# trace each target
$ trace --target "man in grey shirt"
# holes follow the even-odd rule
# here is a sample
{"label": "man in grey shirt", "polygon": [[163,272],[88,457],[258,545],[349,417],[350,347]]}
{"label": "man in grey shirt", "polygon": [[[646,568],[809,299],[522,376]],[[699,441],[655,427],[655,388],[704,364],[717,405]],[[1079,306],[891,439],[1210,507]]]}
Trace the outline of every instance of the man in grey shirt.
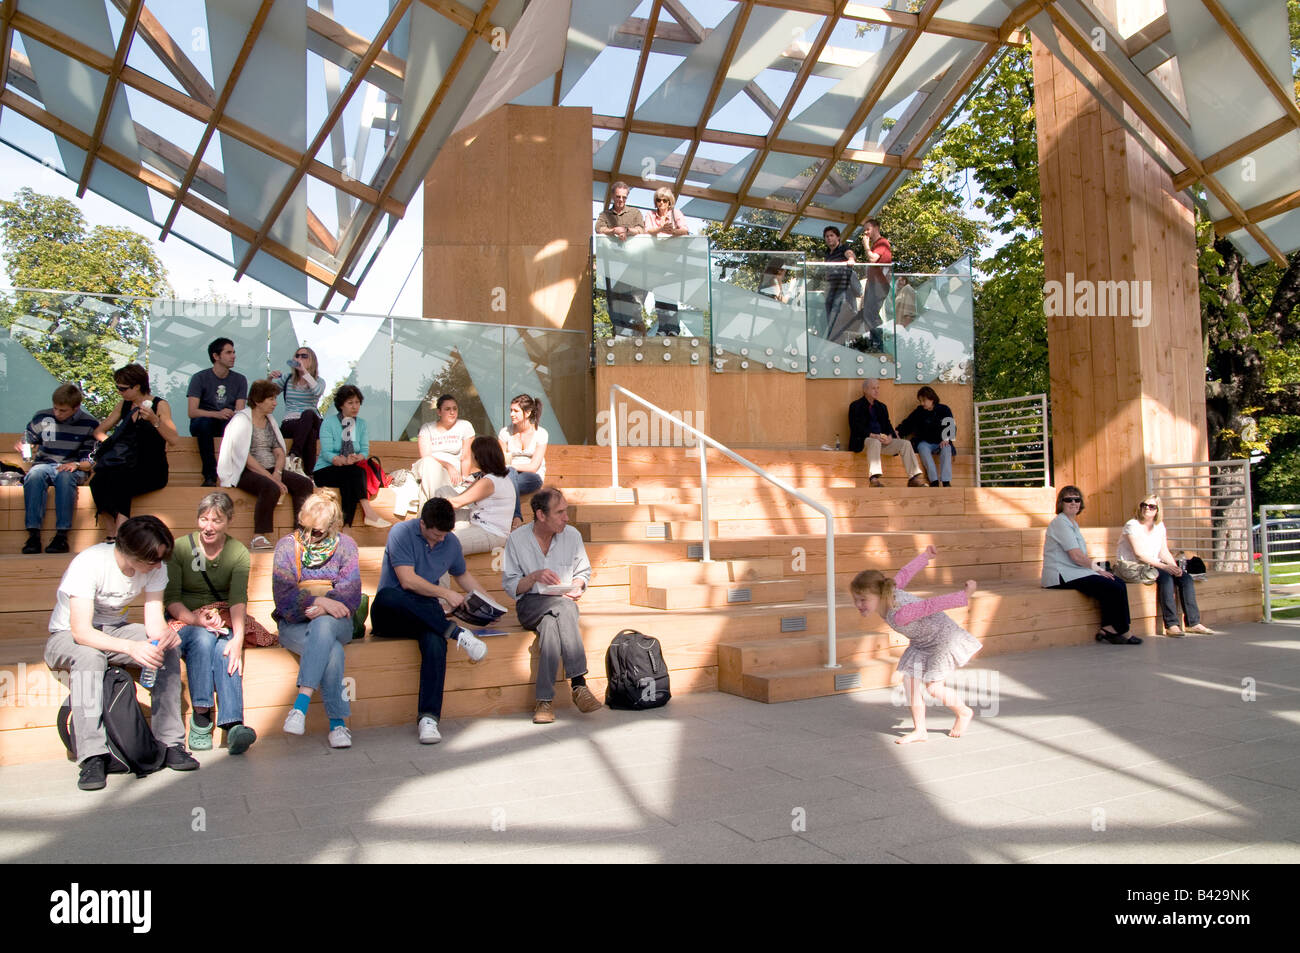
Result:
{"label": "man in grey shirt", "polygon": [[568,524],[567,502],[557,488],[546,485],[531,496],[533,522],[517,528],[507,539],[503,562],[503,588],[516,602],[516,613],[521,625],[537,633],[539,654],[536,678],[534,724],[554,723],[554,683],[560,661],[571,683],[574,705],[585,714],[603,707],[586,685],[587,661],[580,630],[577,603],[589,584],[591,569],[580,534]]}

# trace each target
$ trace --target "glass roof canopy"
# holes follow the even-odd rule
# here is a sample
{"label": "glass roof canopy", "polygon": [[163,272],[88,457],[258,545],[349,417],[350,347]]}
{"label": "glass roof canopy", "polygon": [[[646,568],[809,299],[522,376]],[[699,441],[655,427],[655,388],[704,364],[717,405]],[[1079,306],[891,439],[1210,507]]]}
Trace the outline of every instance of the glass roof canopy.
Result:
{"label": "glass roof canopy", "polygon": [[1075,47],[1091,67],[1085,85],[1104,83],[1124,100],[1110,107],[1170,172],[1179,189],[1202,182],[1215,225],[1257,263],[1300,246],[1300,115],[1293,96],[1285,4],[1280,0],[1182,0],[1165,13],[1158,2],[1119,3],[1118,24],[1085,0],[874,0],[251,0],[2,0],[0,140],[130,210],[305,304],[325,309],[337,295],[349,300],[449,134],[503,103],[582,106],[593,109],[593,199],[602,202],[620,177],[636,188],[667,184],[690,216],[817,236],[828,223],[851,233],[886,202],[1002,48],[1025,41],[1024,26],[1049,45]]}

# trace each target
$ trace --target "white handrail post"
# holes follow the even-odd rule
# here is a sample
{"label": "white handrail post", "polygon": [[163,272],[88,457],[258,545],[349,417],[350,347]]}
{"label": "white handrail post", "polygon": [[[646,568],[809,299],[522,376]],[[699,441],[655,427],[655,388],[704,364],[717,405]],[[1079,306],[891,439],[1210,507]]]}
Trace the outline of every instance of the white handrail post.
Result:
{"label": "white handrail post", "polygon": [[829,513],[826,517],[827,533],[827,574],[826,583],[828,642],[828,659],[826,668],[838,668],[837,656],[836,605],[835,580],[835,563],[833,518]]}
{"label": "white handrail post", "polygon": [[981,418],[981,406],[977,403],[974,410],[976,481],[976,487],[982,486],[981,469],[981,449],[982,445],[981,436],[982,425]]}
{"label": "white handrail post", "polygon": [[703,441],[696,439],[696,447],[700,457],[701,513],[702,545],[702,562],[707,563],[711,562],[710,538],[711,534],[708,513],[708,504],[709,496],[707,470],[707,448]]}
{"label": "white handrail post", "polygon": [[[1264,608],[1264,622],[1271,623],[1270,572],[1269,545],[1267,522],[1267,505],[1261,505],[1259,509],[1260,543],[1262,579],[1262,588]],[[1253,538],[1250,546],[1253,550]]]}
{"label": "white handrail post", "polygon": [[[616,491],[619,487],[617,454],[618,438],[618,425],[615,408],[615,393],[616,385],[612,385],[609,394],[609,409],[608,432],[611,451],[611,488]],[[615,502],[617,502],[617,492],[615,492]]]}
{"label": "white handrail post", "polygon": [[1052,486],[1052,475],[1049,468],[1049,455],[1047,403],[1047,394],[1043,393],[1040,403],[1040,414],[1043,455],[1044,487]]}

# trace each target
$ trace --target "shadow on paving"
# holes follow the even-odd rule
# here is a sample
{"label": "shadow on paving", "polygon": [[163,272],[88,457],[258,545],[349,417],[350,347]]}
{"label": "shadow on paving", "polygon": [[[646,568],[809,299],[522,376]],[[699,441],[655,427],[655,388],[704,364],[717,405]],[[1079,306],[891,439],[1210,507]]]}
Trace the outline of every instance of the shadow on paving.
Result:
{"label": "shadow on paving", "polygon": [[526,715],[445,721],[441,745],[419,746],[413,725],[357,731],[351,751],[330,751],[321,735],[289,739],[275,731],[238,759],[220,750],[201,754],[201,771],[160,773],[143,780],[114,775],[103,792],[79,792],[71,763],[51,762],[0,768],[0,860],[7,862],[665,862],[1300,862],[1300,628],[1239,623],[1220,636],[1148,640],[1140,647],[1090,646],[993,657],[964,671],[961,684],[979,713],[964,739],[949,739],[950,712],[930,708],[928,743],[901,747],[892,742],[910,722],[909,712],[886,690],[770,706],[716,693],[680,697],[655,713],[599,712],[587,717],[562,706],[555,726],[534,726]]}

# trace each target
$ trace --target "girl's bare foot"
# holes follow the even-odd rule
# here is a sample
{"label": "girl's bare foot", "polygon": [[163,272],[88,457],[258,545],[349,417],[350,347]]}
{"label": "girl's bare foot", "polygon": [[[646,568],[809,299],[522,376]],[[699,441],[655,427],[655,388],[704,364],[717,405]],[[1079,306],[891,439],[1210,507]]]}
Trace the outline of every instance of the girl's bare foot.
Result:
{"label": "girl's bare foot", "polygon": [[895,743],[900,745],[921,742],[925,742],[927,739],[926,733],[922,731],[915,730],[901,737],[895,739]]}
{"label": "girl's bare foot", "polygon": [[973,711],[969,706],[964,706],[959,711],[953,726],[949,733],[950,738],[960,738],[968,726],[973,716]]}

